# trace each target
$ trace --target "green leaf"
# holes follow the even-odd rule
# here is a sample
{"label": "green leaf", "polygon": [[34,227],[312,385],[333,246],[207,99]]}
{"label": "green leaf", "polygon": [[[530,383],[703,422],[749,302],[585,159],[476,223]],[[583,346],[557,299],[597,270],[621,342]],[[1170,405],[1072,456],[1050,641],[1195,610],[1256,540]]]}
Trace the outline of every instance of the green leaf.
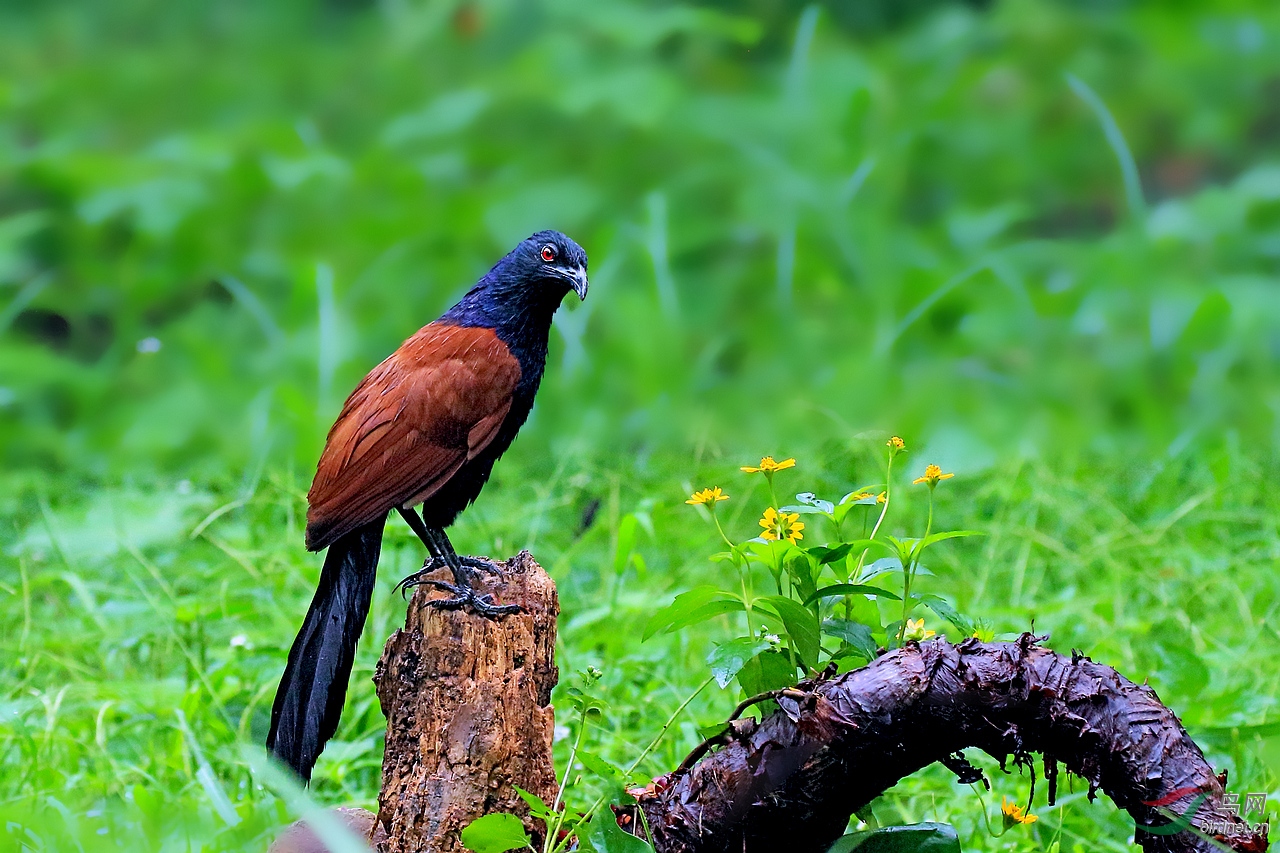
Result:
{"label": "green leaf", "polygon": [[950,539],[984,535],[982,531],[964,530],[933,533],[919,542],[919,550],[929,546],[937,542]]}
{"label": "green leaf", "polygon": [[940,597],[930,594],[923,594],[920,599],[938,615],[953,625],[966,637],[972,636],[977,628],[974,622],[961,614],[946,601]]}
{"label": "green leaf", "polygon": [[808,605],[819,599],[824,598],[857,594],[867,594],[901,601],[901,597],[896,594],[880,588],[862,584],[842,583],[820,588],[803,603]]}
{"label": "green leaf", "polygon": [[733,680],[746,664],[760,653],[769,649],[772,645],[764,638],[747,636],[731,640],[716,647],[707,659],[714,677],[721,688],[725,687]]}
{"label": "green leaf", "polygon": [[597,853],[653,853],[653,848],[645,841],[624,831],[618,824],[611,808],[605,807],[596,813],[590,824],[588,835],[589,842]]}
{"label": "green leaf", "polygon": [[903,562],[896,556],[891,556],[876,560],[865,566],[859,578],[859,582],[864,582],[881,574],[892,572],[901,572],[903,569]]}
{"label": "green leaf", "polygon": [[875,599],[868,598],[864,596],[854,596],[842,600],[833,616],[837,615],[870,626],[874,634],[882,631],[880,607]]}
{"label": "green leaf", "polygon": [[769,691],[793,686],[797,680],[797,671],[787,654],[779,651],[765,651],[747,663],[738,674],[738,683],[749,696]]}
{"label": "green leaf", "polygon": [[788,553],[785,562],[785,567],[794,584],[793,594],[803,599],[807,599],[817,591],[817,576],[821,569],[805,551],[797,549]]}
{"label": "green leaf", "polygon": [[767,540],[758,537],[744,543],[747,549],[757,556],[766,560],[771,564],[777,561],[785,560],[788,556],[789,552],[801,550],[798,546],[785,539],[777,540]]}
{"label": "green leaf", "polygon": [[[819,499],[813,492],[798,493],[795,498],[802,504],[824,514],[829,515],[834,511],[834,504],[829,501]],[[797,512],[802,511],[797,507],[784,507],[784,511]]]}
{"label": "green leaf", "polygon": [[955,829],[950,825],[931,822],[924,822],[911,825],[882,827],[878,829],[849,834],[841,837],[829,848],[828,853],[918,853],[961,853],[961,848]]}
{"label": "green leaf", "polygon": [[[876,496],[877,490],[881,489],[883,484],[873,484],[850,492],[841,498],[839,505],[874,505],[878,502]],[[868,496],[854,501],[854,496],[865,493]]]}
{"label": "green leaf", "polygon": [[531,816],[536,819],[543,821],[545,824],[554,819],[555,814],[547,804],[538,796],[516,785],[512,785],[516,792],[529,807]]}
{"label": "green leaf", "polygon": [[626,783],[626,774],[622,769],[605,759],[584,750],[579,750],[576,754],[578,758],[586,768],[599,777]]}
{"label": "green leaf", "polygon": [[779,512],[793,513],[803,515],[815,514],[831,517],[831,511],[820,508],[822,507],[805,505],[787,505],[779,508]]}
{"label": "green leaf", "polygon": [[577,758],[583,766],[599,779],[607,784],[610,796],[614,802],[631,802],[634,800],[625,792],[628,781],[626,773],[620,768],[605,759],[584,750],[578,750]]}
{"label": "green leaf", "polygon": [[872,629],[868,626],[861,623],[839,618],[832,618],[824,621],[822,625],[822,632],[844,641],[861,656],[869,661],[875,659],[877,650],[877,645],[873,638]]}
{"label": "green leaf", "polygon": [[904,565],[910,563],[914,555],[916,545],[921,540],[913,538],[899,539],[889,535],[887,539],[893,548],[893,552]]}
{"label": "green leaf", "polygon": [[704,622],[724,613],[736,612],[745,610],[742,602],[736,599],[728,599],[710,603],[685,614],[664,629],[664,633],[671,633],[688,626]]}
{"label": "green leaf", "polygon": [[530,846],[531,840],[524,828],[522,821],[514,815],[505,813],[493,813],[481,817],[470,823],[461,833],[461,839],[464,846],[475,853],[505,853],[510,850]]}
{"label": "green leaf", "polygon": [[627,514],[619,524],[617,534],[617,544],[614,557],[614,571],[616,575],[621,575],[625,570],[635,546],[637,535],[638,520],[634,514]]}
{"label": "green leaf", "polygon": [[604,710],[608,708],[608,703],[598,697],[589,694],[577,687],[568,687],[565,692],[567,697],[573,708],[581,713],[598,715]]}
{"label": "green leaf", "polygon": [[704,740],[709,740],[717,737],[729,729],[729,725],[722,721],[711,724],[697,727],[698,737]]}
{"label": "green leaf", "polygon": [[845,558],[853,548],[853,543],[843,543],[834,547],[820,546],[813,546],[806,549],[808,554],[817,561],[819,565],[824,565],[837,562]]}
{"label": "green leaf", "polygon": [[869,539],[858,539],[832,547],[814,546],[807,549],[808,554],[817,560],[820,565],[830,564],[845,558],[851,552],[864,550],[873,546],[885,547],[884,543]]}
{"label": "green leaf", "polygon": [[710,586],[700,586],[679,595],[671,604],[655,613],[647,623],[642,636],[643,641],[659,633],[668,633],[713,617],[722,613],[745,609],[741,601],[723,590]]}
{"label": "green leaf", "polygon": [[772,610],[782,621],[793,648],[803,664],[810,668],[816,668],[818,659],[820,638],[818,620],[813,612],[795,600],[782,596],[774,596],[760,598],[757,604]]}

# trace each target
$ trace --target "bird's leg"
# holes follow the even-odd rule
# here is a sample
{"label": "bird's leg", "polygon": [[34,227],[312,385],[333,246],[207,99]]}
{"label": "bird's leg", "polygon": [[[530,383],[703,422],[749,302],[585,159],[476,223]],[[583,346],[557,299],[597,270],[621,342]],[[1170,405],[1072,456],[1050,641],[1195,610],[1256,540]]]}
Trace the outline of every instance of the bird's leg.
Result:
{"label": "bird's leg", "polygon": [[[449,565],[448,561],[439,553],[439,547],[422,518],[412,506],[407,508],[398,508],[399,513],[427,548],[430,556],[424,563],[422,571],[409,577],[416,577],[427,574],[442,566]],[[483,558],[453,554],[463,566],[485,572],[499,577],[503,576],[503,570],[499,563]],[[444,541],[449,553],[453,553],[452,547],[446,537]]]}
{"label": "bird's leg", "polygon": [[[494,572],[494,564],[472,557],[459,557],[443,529],[429,528],[414,508],[400,508],[399,512],[427,548],[430,554],[422,569],[401,580],[396,588],[404,595],[408,590],[420,585],[428,585],[451,593],[451,598],[431,600],[428,605],[445,609],[455,609],[468,606],[482,615],[492,617],[520,611],[519,605],[495,605],[489,595],[477,596],[472,587],[472,569]],[[441,565],[448,566],[456,583],[450,584],[425,577]]]}
{"label": "bird's leg", "polygon": [[449,609],[469,607],[481,615],[491,617],[519,612],[521,608],[514,604],[500,605],[494,604],[491,595],[477,596],[472,587],[472,566],[465,562],[457,554],[443,529],[433,528],[425,528],[431,538],[435,553],[445,562],[453,573],[457,589],[451,599],[436,599],[428,602],[429,606]]}
{"label": "bird's leg", "polygon": [[423,531],[419,534],[429,551],[430,555],[424,563],[423,568],[407,576],[397,583],[395,590],[401,592],[402,598],[407,596],[409,590],[420,585],[426,585],[438,588],[442,588],[456,595],[461,591],[453,585],[427,579],[426,576],[435,570],[438,565],[443,565],[444,561],[438,552],[434,541],[429,535],[421,520],[412,509],[407,511],[402,509],[401,513],[416,531],[421,527]]}
{"label": "bird's leg", "polygon": [[[403,578],[394,588],[405,597],[408,591],[416,586],[424,584],[439,587],[440,582],[425,580],[425,576],[429,574],[441,565],[446,564],[439,552],[434,539],[422,519],[413,507],[401,508],[397,510],[428,550],[429,556],[423,565],[422,569]],[[450,584],[448,591],[457,593],[457,589]]]}

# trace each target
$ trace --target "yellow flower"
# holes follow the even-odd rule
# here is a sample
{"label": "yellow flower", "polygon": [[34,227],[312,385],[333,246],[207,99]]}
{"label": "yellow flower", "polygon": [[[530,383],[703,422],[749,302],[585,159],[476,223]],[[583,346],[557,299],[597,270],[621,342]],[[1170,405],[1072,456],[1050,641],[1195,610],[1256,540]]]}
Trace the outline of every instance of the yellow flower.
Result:
{"label": "yellow flower", "polygon": [[903,635],[903,640],[914,640],[919,641],[934,636],[936,632],[932,630],[928,630],[924,628],[924,618],[913,620],[908,619],[906,629]]}
{"label": "yellow flower", "polygon": [[881,505],[887,503],[887,492],[883,491],[876,496],[876,504]]}
{"label": "yellow flower", "polygon": [[1001,809],[1003,820],[1003,824],[1006,829],[1019,824],[1025,825],[1033,823],[1038,820],[1038,816],[1026,812],[1019,806],[1015,803],[1008,802],[1006,797],[1002,797],[1002,802]]}
{"label": "yellow flower", "polygon": [[864,491],[859,491],[859,492],[849,495],[846,501],[851,503],[863,500],[872,497],[871,493]]}
{"label": "yellow flower", "polygon": [[803,538],[804,523],[799,521],[799,515],[795,513],[780,513],[772,507],[766,509],[762,518],[759,523],[763,530],[761,537],[766,540],[771,541],[785,539],[794,544],[799,539]]}
{"label": "yellow flower", "polygon": [[939,481],[954,477],[954,473],[943,473],[941,467],[935,464],[930,464],[926,466],[924,475],[914,480],[912,484],[927,484],[932,488],[936,486]]}
{"label": "yellow flower", "polygon": [[893,435],[886,443],[890,450],[891,456],[895,456],[900,453],[906,452],[905,443],[901,437]]}
{"label": "yellow flower", "polygon": [[709,505],[713,506],[716,502],[728,500],[730,496],[723,494],[720,487],[713,488],[704,488],[703,490],[694,492],[691,496],[685,503],[691,505]]}
{"label": "yellow flower", "polygon": [[758,466],[742,466],[740,470],[746,473],[764,473],[768,475],[780,470],[795,467],[795,459],[791,457],[780,462],[776,462],[772,456],[767,456],[762,458]]}

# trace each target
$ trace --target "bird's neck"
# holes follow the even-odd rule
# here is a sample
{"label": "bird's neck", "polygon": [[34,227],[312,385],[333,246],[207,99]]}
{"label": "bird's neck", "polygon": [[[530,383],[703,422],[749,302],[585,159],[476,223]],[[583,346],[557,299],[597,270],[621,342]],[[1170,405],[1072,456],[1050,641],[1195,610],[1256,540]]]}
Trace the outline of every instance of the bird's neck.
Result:
{"label": "bird's neck", "polygon": [[536,385],[545,364],[551,321],[562,297],[556,300],[553,290],[491,280],[487,276],[441,317],[442,322],[463,326],[491,328],[519,360],[525,379],[531,379]]}

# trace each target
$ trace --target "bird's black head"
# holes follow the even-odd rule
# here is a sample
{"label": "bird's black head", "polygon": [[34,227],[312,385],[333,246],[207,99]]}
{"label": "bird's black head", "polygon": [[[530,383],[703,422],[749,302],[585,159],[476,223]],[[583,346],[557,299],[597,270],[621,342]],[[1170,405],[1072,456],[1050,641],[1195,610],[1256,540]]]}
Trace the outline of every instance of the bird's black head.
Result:
{"label": "bird's black head", "polygon": [[588,289],[586,252],[576,242],[560,232],[547,230],[535,233],[521,242],[495,265],[460,301],[442,316],[443,321],[465,326],[482,326],[495,329],[508,344],[529,334],[544,340],[550,327],[552,316],[566,295],[572,291],[584,300]]}
{"label": "bird's black head", "polygon": [[586,252],[577,243],[563,233],[552,230],[538,231],[524,240],[495,267],[493,272],[501,271],[504,276],[515,276],[534,288],[544,288],[558,302],[570,291],[575,292],[581,300],[585,300],[588,288]]}

